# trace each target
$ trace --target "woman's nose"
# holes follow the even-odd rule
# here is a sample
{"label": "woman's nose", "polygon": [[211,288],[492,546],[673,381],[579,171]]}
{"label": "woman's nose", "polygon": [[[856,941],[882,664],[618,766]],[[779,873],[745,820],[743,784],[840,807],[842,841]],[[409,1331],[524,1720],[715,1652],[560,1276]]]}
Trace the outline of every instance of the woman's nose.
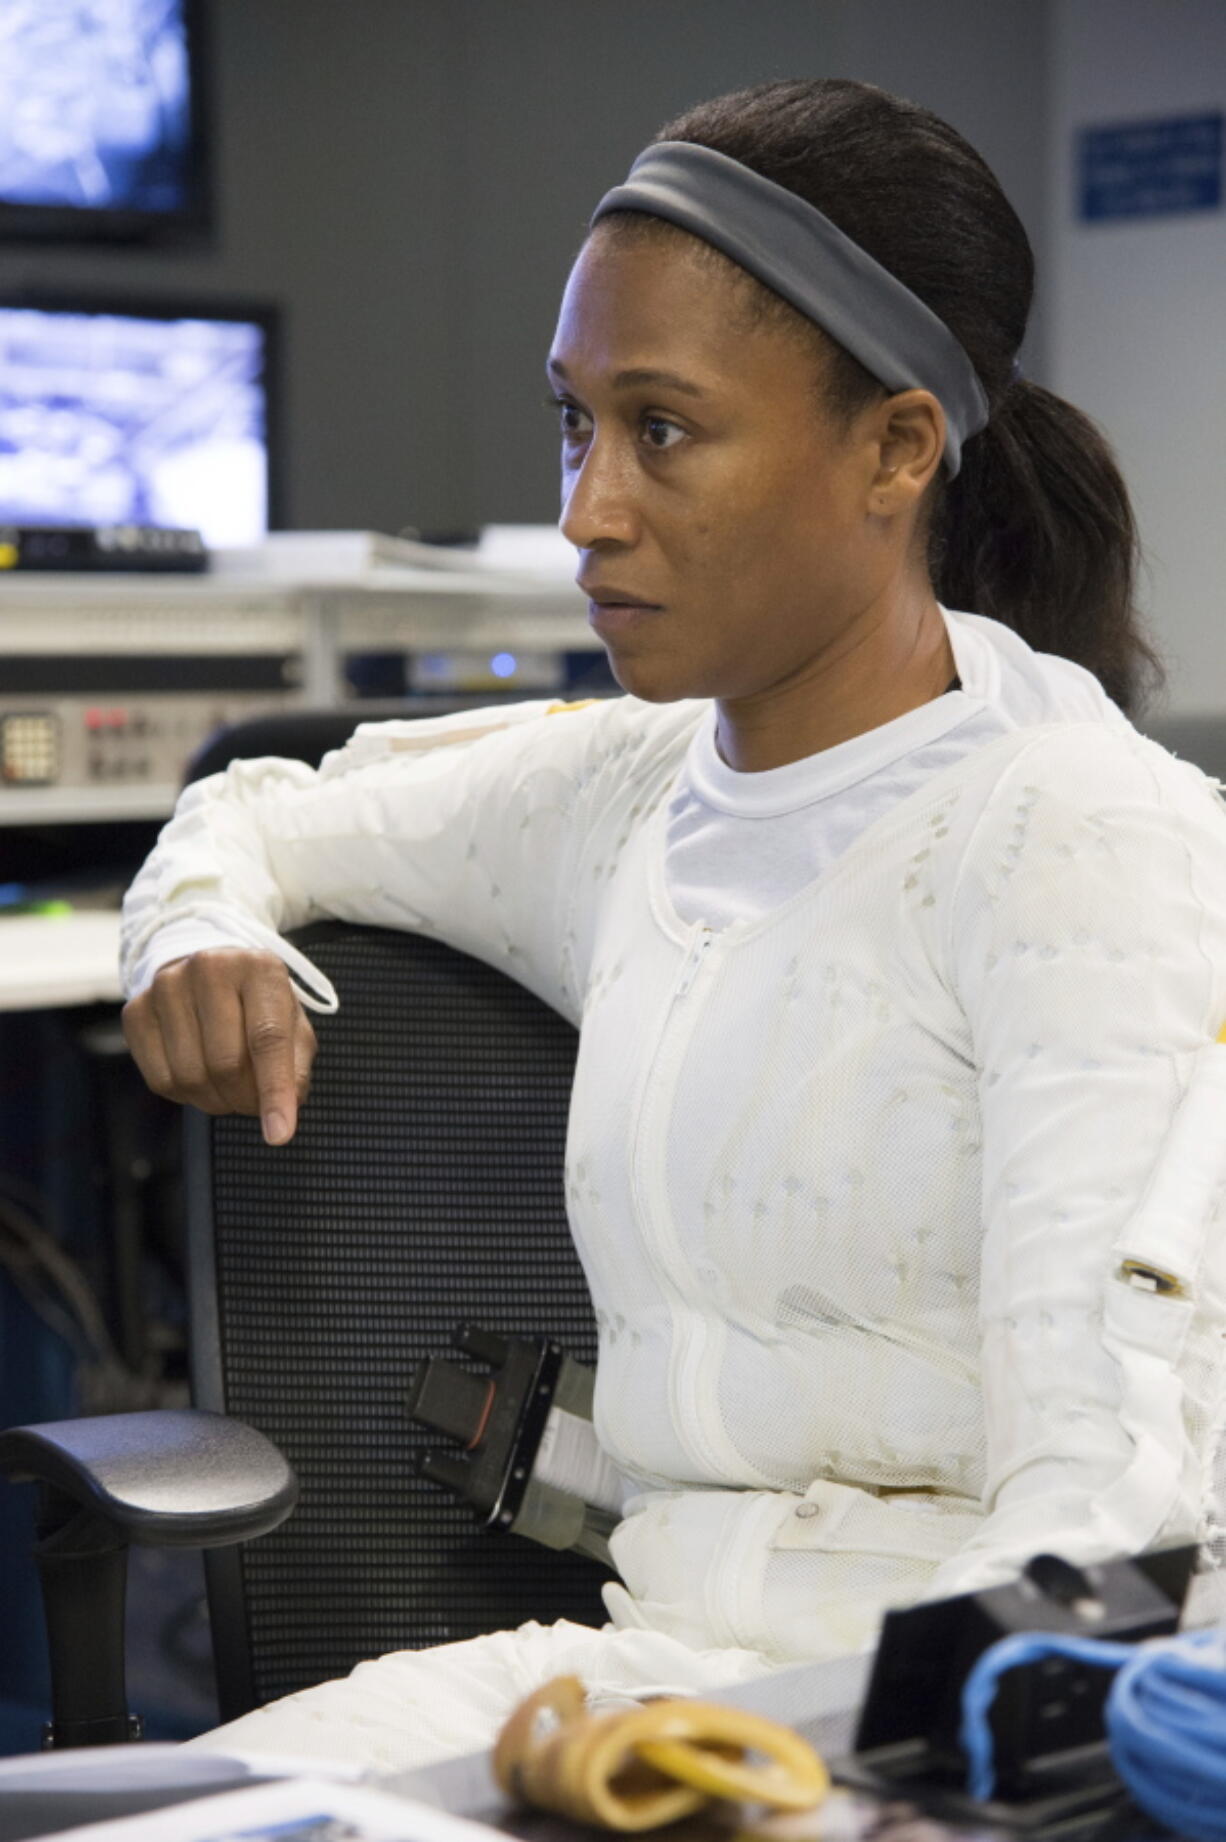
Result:
{"label": "woman's nose", "polygon": [[565,538],[579,550],[634,544],[638,529],[638,514],[630,471],[623,457],[594,437],[578,467],[564,469],[560,529]]}

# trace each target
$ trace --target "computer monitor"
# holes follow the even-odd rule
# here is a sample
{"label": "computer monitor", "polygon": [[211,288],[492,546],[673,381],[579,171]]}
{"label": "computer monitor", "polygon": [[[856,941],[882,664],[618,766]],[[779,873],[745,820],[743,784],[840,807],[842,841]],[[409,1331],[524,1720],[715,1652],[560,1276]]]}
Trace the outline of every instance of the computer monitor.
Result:
{"label": "computer monitor", "polygon": [[277,519],[274,369],[276,317],[268,307],[43,299],[0,300],[0,523],[92,526],[131,523],[199,529],[209,547],[256,543]]}
{"label": "computer monitor", "polygon": [[204,227],[207,217],[201,0],[2,0],[0,7],[0,238],[31,237],[73,240],[152,237]]}

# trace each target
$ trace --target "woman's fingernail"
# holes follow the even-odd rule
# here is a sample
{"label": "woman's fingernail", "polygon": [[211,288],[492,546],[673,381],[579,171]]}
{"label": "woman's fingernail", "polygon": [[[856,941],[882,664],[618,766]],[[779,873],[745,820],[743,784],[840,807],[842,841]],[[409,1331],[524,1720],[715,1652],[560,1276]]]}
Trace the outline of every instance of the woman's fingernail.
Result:
{"label": "woman's fingernail", "polygon": [[279,1111],[271,1111],[263,1116],[262,1121],[263,1134],[266,1142],[271,1145],[283,1144],[290,1136],[290,1127],[287,1117]]}

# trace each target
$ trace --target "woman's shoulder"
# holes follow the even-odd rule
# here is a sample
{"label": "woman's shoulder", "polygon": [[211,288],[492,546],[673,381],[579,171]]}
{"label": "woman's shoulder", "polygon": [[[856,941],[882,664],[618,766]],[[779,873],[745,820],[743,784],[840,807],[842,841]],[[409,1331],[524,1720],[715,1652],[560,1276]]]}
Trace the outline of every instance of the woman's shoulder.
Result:
{"label": "woman's shoulder", "polygon": [[1220,784],[1193,763],[1182,759],[1119,715],[1113,720],[1051,722],[1013,730],[983,751],[981,761],[970,766],[982,783],[985,817],[1021,793],[1074,810],[1124,813],[1128,808],[1160,805],[1192,813],[1211,814],[1226,822]]}
{"label": "woman's shoulder", "polygon": [[1217,783],[1139,731],[1086,668],[1064,657],[1033,648],[1017,631],[985,615],[942,609],[963,687],[997,717],[1003,732],[992,753],[969,767],[972,780],[978,767],[988,819],[997,811],[1008,785],[1021,774],[1034,792],[1066,805],[1087,808],[1159,800],[1221,816]]}
{"label": "woman's shoulder", "polygon": [[442,756],[454,760],[482,757],[494,771],[514,777],[521,767],[528,772],[548,763],[572,778],[585,779],[605,760],[635,754],[650,762],[684,751],[707,705],[701,699],[657,706],[624,695],[585,699],[537,699],[471,708],[435,716],[361,724],[344,748],[325,758],[321,772],[324,779],[347,775],[361,768]]}
{"label": "woman's shoulder", "polygon": [[675,773],[708,706],[706,700],[683,700],[666,704],[653,704],[625,695],[571,702],[558,701],[545,706],[532,734],[531,745],[536,762],[546,762],[598,802],[611,797],[616,804],[623,793],[665,782]]}
{"label": "woman's shoulder", "polygon": [[1123,721],[1058,723],[1011,733],[985,748],[969,768],[948,824],[955,866],[947,888],[957,912],[976,892],[990,904],[1036,912],[1052,903],[1076,908],[1086,887],[1099,891],[1102,899],[1129,904],[1160,884],[1182,883],[1193,870],[1216,909],[1226,915],[1226,810],[1216,781]]}

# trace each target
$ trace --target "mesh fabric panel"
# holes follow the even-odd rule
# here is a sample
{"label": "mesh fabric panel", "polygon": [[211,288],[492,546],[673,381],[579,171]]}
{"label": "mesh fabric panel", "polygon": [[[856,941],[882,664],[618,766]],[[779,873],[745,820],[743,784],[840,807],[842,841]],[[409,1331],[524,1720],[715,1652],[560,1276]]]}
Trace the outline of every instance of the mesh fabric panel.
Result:
{"label": "mesh fabric panel", "polygon": [[586,1561],[483,1530],[469,1510],[414,1474],[417,1452],[440,1441],[407,1421],[403,1395],[414,1362],[449,1350],[452,1329],[465,1318],[504,1332],[549,1333],[583,1360],[595,1357],[592,1311],[565,1217],[562,1176],[567,1111],[577,1038],[567,1023],[501,974],[426,938],[326,925],[296,938],[339,989],[340,1013],[315,1020],[320,1043],[311,1098],[289,1147],[265,1148],[255,1120],[222,1118],[213,1129],[213,1217],[225,1410],[264,1430],[286,1453],[303,1486],[299,1509],[281,1529],[241,1550],[240,1566],[257,1703],[344,1672],[360,1659],[393,1649],[445,1643],[534,1618],[603,1623],[599,1570]]}

